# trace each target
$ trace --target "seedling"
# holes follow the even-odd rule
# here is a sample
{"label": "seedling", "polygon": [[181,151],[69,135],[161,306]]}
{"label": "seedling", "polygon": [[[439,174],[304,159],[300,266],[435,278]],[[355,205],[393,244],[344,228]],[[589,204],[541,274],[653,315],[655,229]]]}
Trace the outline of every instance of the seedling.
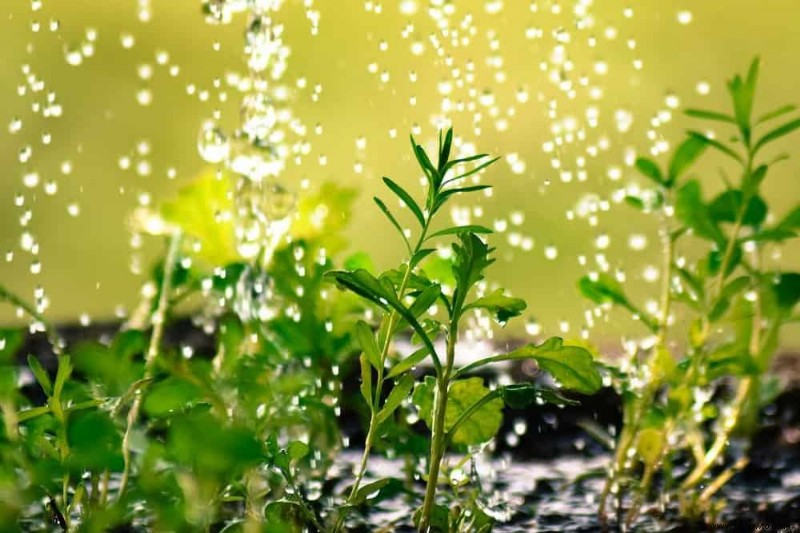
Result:
{"label": "seedling", "polygon": [[[397,268],[376,276],[363,269],[328,273],[340,288],[353,292],[378,308],[380,319],[376,332],[365,320],[356,323],[356,336],[363,352],[360,357],[362,395],[369,408],[369,427],[360,464],[334,531],[342,531],[348,509],[388,482],[386,478],[362,486],[372,448],[385,423],[410,395],[431,432],[425,496],[417,518],[419,531],[448,531],[450,512],[437,506],[436,499],[443,460],[449,447],[481,444],[492,439],[500,427],[503,403],[519,407],[535,401],[562,401],[556,392],[530,384],[518,384],[489,390],[481,377],[466,377],[470,371],[502,361],[532,359],[566,388],[590,394],[600,388],[601,380],[588,351],[579,347],[564,345],[561,339],[552,338],[539,345],[528,345],[508,353],[485,358],[460,368],[455,367],[455,355],[463,318],[473,312],[489,312],[501,325],[520,314],[526,307],[525,301],[508,296],[503,289],[475,296],[487,269],[493,262],[492,250],[480,236],[493,233],[489,228],[476,225],[447,227],[433,230],[437,216],[452,197],[488,189],[489,184],[466,185],[465,179],[487,168],[496,161],[483,154],[450,160],[454,134],[451,129],[439,136],[437,163],[433,163],[423,148],[411,138],[412,150],[427,182],[427,191],[421,204],[395,181],[384,177],[384,183],[411,213],[416,226],[415,238],[410,240],[401,224],[384,201],[376,197],[375,203],[398,233],[407,253],[407,260]],[[428,278],[421,267],[426,260],[449,240],[453,249],[452,273],[454,284],[449,290]],[[393,339],[406,332],[412,333],[417,349],[413,354],[396,362],[389,357]],[[429,360],[435,373],[417,384],[412,369]],[[473,161],[476,166],[459,174],[451,172]],[[435,345],[438,338],[445,340],[445,350],[442,354]],[[386,380],[393,382],[388,397],[383,394]],[[445,317],[430,311],[439,305]]]}
{"label": "seedling", "polygon": [[[747,462],[746,456],[717,468],[725,458],[730,438],[736,430],[744,431],[760,407],[769,401],[769,386],[763,380],[775,354],[781,327],[796,318],[791,315],[800,297],[800,274],[769,270],[765,262],[766,251],[794,238],[800,225],[800,205],[770,224],[768,206],[760,190],[772,167],[788,156],[764,157],[770,144],[800,128],[800,119],[794,118],[775,128],[775,120],[795,113],[795,106],[785,106],[755,119],[751,118],[760,62],[754,60],[745,78],[738,76],[728,83],[733,113],[688,109],[687,116],[735,130],[732,138],[727,131],[716,138],[694,130],[674,152],[665,170],[651,159],[637,159],[636,168],[656,186],[650,199],[628,198],[633,207],[659,216],[662,253],[660,304],[657,316],[652,316],[630,300],[619,281],[605,272],[584,277],[579,283],[582,293],[598,305],[625,307],[649,331],[648,348],[633,354],[628,372],[618,383],[624,398],[624,419],[607,481],[600,499],[599,515],[605,520],[610,495],[616,493],[620,507],[629,493],[631,497],[624,522],[631,527],[643,503],[651,501],[651,485],[660,476],[663,501],[679,500],[682,515],[693,520],[714,513],[713,495]],[[725,189],[710,201],[704,200],[700,181],[687,176],[688,171],[709,148],[735,167],[739,182],[730,181],[723,173]],[[719,407],[707,400],[722,381],[735,383],[733,394]],[[674,327],[671,311],[678,304],[688,317],[688,331]],[[679,455],[689,457],[690,469],[679,476],[672,467]],[[680,254],[685,248],[688,258],[699,243],[705,251],[695,262]],[[673,354],[684,349],[686,355],[675,362]]]}

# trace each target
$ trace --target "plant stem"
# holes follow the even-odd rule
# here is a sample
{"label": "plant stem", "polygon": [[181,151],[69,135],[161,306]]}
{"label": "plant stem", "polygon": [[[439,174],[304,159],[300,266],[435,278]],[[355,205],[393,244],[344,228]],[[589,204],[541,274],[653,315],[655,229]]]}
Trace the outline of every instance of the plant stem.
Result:
{"label": "plant stem", "polygon": [[445,428],[448,393],[451,372],[454,364],[455,356],[455,348],[458,337],[458,311],[454,308],[447,340],[447,347],[446,362],[441,375],[437,377],[437,385],[434,403],[433,421],[431,439],[431,447],[425,496],[419,520],[419,532],[425,533],[429,531],[435,499],[442,459],[446,450],[448,433]]}
{"label": "plant stem", "polygon": [[122,498],[127,487],[131,466],[131,455],[130,442],[133,429],[138,419],[144,392],[153,376],[154,368],[160,348],[171,289],[173,272],[176,265],[182,236],[179,230],[172,234],[164,266],[161,288],[157,307],[151,318],[153,328],[145,360],[144,371],[144,382],[141,388],[137,389],[132,405],[128,413],[126,430],[123,438],[122,447],[124,466],[118,493],[118,501]]}
{"label": "plant stem", "polygon": [[[658,388],[658,382],[653,382],[651,374],[651,379],[643,391],[642,397],[634,403],[631,420],[624,423],[618,446],[611,471],[601,492],[598,513],[602,521],[606,521],[605,507],[613,485],[619,481],[619,476],[627,471],[626,465],[630,448],[634,443],[638,434],[641,417],[647,411]],[[657,336],[657,342],[653,349],[648,366],[652,369],[657,363],[659,348],[663,346],[666,341],[669,325],[669,315],[672,301],[671,284],[675,246],[670,224],[666,211],[662,209],[662,215],[660,233],[662,241],[662,278],[660,300],[661,315],[654,329]],[[664,193],[667,199],[666,204],[671,204],[671,193],[667,189]],[[635,511],[636,505],[630,510]],[[643,485],[650,484],[643,481]]]}

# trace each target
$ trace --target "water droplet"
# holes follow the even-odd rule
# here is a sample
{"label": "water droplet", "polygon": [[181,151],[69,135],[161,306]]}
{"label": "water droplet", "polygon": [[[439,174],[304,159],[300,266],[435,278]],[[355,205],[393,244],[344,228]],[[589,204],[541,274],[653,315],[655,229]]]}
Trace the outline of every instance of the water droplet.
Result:
{"label": "water droplet", "polygon": [[693,18],[692,12],[687,10],[682,10],[677,13],[677,19],[679,23],[683,25],[687,25],[692,22]]}
{"label": "water droplet", "polygon": [[67,47],[65,50],[65,59],[68,64],[72,66],[78,66],[82,64],[84,57],[79,48]]}
{"label": "water droplet", "polygon": [[220,127],[212,122],[206,122],[199,131],[197,144],[199,154],[206,162],[214,164],[220,163],[228,157],[230,150],[230,144],[225,134]]}
{"label": "water droplet", "polygon": [[553,260],[557,258],[558,254],[558,251],[556,246],[552,245],[547,245],[544,251],[544,253],[545,257],[549,260]]}

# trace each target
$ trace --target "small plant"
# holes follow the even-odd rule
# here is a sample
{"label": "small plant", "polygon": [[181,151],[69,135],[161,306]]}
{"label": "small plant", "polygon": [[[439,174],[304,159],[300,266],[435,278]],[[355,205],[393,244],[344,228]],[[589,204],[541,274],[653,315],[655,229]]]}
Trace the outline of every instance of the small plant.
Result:
{"label": "small plant", "polygon": [[[713,515],[718,508],[711,499],[734,474],[746,465],[747,457],[725,462],[730,437],[751,427],[759,408],[769,401],[776,389],[763,379],[776,351],[780,330],[789,321],[800,298],[800,273],[773,271],[766,267],[765,251],[795,237],[800,225],[800,205],[770,224],[768,204],[759,191],[772,166],[786,158],[786,154],[764,159],[764,151],[775,141],[800,128],[800,119],[794,118],[775,128],[774,121],[795,112],[795,106],[785,106],[752,119],[759,62],[754,60],[745,78],[738,76],[728,83],[734,113],[689,109],[686,115],[734,129],[735,133],[718,138],[693,130],[676,150],[664,170],[653,159],[637,159],[636,168],[656,186],[648,197],[629,197],[627,202],[637,209],[659,216],[662,247],[661,289],[658,315],[652,316],[630,300],[618,279],[608,273],[592,274],[580,280],[581,292],[598,305],[623,307],[632,313],[651,335],[633,354],[618,382],[624,401],[623,425],[599,507],[600,516],[605,521],[610,497],[615,495],[619,512],[627,501],[626,526],[632,526],[643,503],[652,501],[652,484],[661,479],[661,502],[679,500],[681,515],[691,520]],[[723,172],[724,190],[710,201],[704,200],[700,181],[687,177],[688,171],[708,148],[718,153],[737,170],[738,180],[731,182]],[[718,406],[708,400],[723,382],[732,382],[734,391]],[[689,330],[678,329],[671,313],[675,305],[683,306]],[[672,466],[687,459],[691,465],[685,474]],[[673,354],[685,349],[686,355],[676,361]],[[697,244],[704,249],[695,261]]]}
{"label": "small plant", "polygon": [[[525,301],[507,296],[502,288],[486,294],[482,281],[486,270],[494,261],[491,248],[478,236],[492,233],[490,229],[475,225],[447,227],[435,231],[434,223],[447,201],[456,195],[484,190],[491,186],[480,184],[466,185],[465,179],[485,169],[495,161],[484,154],[450,160],[454,132],[450,129],[439,137],[438,158],[435,165],[421,146],[411,139],[412,150],[427,180],[427,193],[421,205],[395,181],[384,177],[384,183],[410,211],[417,225],[416,236],[413,240],[384,202],[376,197],[375,202],[399,235],[407,253],[407,259],[400,267],[375,276],[364,269],[328,273],[340,288],[353,292],[378,308],[380,320],[375,331],[365,320],[356,323],[356,337],[361,347],[361,393],[369,408],[369,425],[362,458],[334,531],[342,530],[348,510],[388,483],[389,479],[381,479],[362,486],[372,448],[397,409],[410,396],[431,432],[425,496],[416,519],[420,531],[451,531],[451,513],[436,501],[443,461],[448,448],[476,445],[490,441],[500,428],[503,402],[518,408],[536,401],[564,401],[555,391],[528,384],[511,385],[490,390],[480,377],[466,377],[470,371],[501,361],[533,359],[564,387],[584,393],[594,393],[602,383],[589,353],[582,348],[564,345],[560,338],[552,338],[539,345],[527,345],[508,353],[484,358],[460,368],[455,366],[456,351],[463,318],[472,312],[488,312],[502,325],[526,308]],[[420,267],[447,239],[452,239],[452,286],[448,288],[430,279]],[[418,348],[412,355],[394,362],[390,357],[392,340],[408,330]],[[411,369],[427,360],[432,363],[434,374],[417,383]],[[474,161],[476,166],[459,174],[450,172]],[[437,349],[436,340],[444,338],[444,353]],[[391,382],[389,394],[384,394],[386,382]]]}

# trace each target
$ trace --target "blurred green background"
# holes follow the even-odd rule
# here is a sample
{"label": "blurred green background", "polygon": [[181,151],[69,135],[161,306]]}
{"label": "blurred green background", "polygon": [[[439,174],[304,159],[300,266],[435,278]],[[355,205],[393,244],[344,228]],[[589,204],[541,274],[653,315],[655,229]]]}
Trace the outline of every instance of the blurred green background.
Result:
{"label": "blurred green background", "polygon": [[[658,243],[652,222],[618,203],[597,214],[596,227],[577,215],[570,221],[566,213],[592,194],[603,200],[620,187],[643,182],[629,166],[632,153],[646,153],[658,140],[677,142],[694,121],[680,115],[680,107],[728,108],[724,82],[758,54],[763,61],[756,113],[800,100],[796,36],[800,5],[796,0],[668,0],[565,2],[514,0],[453,2],[452,28],[458,28],[458,47],[444,38],[444,54],[436,54],[430,36],[440,35],[424,1],[316,0],[314,7],[321,15],[318,35],[313,35],[301,0],[288,0],[281,14],[292,53],[285,81],[296,89],[292,109],[308,128],[311,151],[301,164],[289,166],[283,180],[298,191],[304,178],[313,186],[329,179],[361,190],[351,230],[352,250],[368,250],[380,268],[398,261],[401,247],[369,198],[383,189],[379,177],[388,174],[407,186],[420,178],[410,155],[407,134],[418,126],[420,141],[431,142],[437,130],[433,116],[440,112],[442,83],[453,79],[453,68],[465,83],[449,96],[465,110],[450,113],[458,135],[484,152],[505,156],[484,178],[495,186],[494,194],[480,203],[484,215],[475,222],[509,227],[492,239],[500,255],[493,279],[529,301],[528,319],[538,319],[545,333],[578,336],[586,306],[574,287],[577,279],[600,261],[625,270],[642,300],[654,297],[657,285],[645,280],[646,267],[657,264]],[[51,302],[46,314],[54,321],[74,320],[83,313],[95,320],[112,318],[117,307],[133,308],[143,278],[131,272],[131,239],[126,215],[148,195],[155,203],[207,168],[195,149],[198,129],[217,109],[228,132],[238,124],[239,93],[225,85],[225,73],[243,71],[243,17],[223,27],[204,24],[199,0],[94,0],[44,1],[36,11],[29,0],[9,0],[0,9],[0,116],[3,120],[0,195],[0,281],[30,300],[40,285]],[[778,217],[800,199],[800,157],[799,153],[769,176],[764,194]],[[565,120],[585,130],[586,136],[548,152],[554,126]],[[721,188],[720,159],[708,155],[700,167],[707,196]],[[629,326],[619,314],[595,330],[600,339],[613,339]],[[786,269],[800,267],[798,244],[790,244],[771,260]],[[41,273],[31,273],[32,255],[20,247],[24,231],[38,243]],[[144,270],[164,243],[145,236],[140,252]],[[555,83],[548,77],[560,53],[570,60]],[[61,104],[62,116],[45,118],[40,111],[53,102]],[[783,339],[786,347],[800,347],[800,331],[796,327]],[[76,67],[73,52],[88,44],[94,46]],[[628,245],[630,237],[645,236],[647,245],[639,251]],[[39,183],[30,188],[24,184],[31,171],[39,174]],[[651,119],[667,111],[673,116],[654,127]],[[793,152],[796,136],[775,150]],[[12,310],[2,307],[0,321],[14,320]],[[151,7],[149,20],[138,19],[142,5]],[[570,82],[577,92],[573,99],[562,90]],[[587,118],[596,108],[597,125],[589,128]],[[549,245],[558,250],[555,259],[545,258]],[[507,330],[519,334],[525,320]]]}

